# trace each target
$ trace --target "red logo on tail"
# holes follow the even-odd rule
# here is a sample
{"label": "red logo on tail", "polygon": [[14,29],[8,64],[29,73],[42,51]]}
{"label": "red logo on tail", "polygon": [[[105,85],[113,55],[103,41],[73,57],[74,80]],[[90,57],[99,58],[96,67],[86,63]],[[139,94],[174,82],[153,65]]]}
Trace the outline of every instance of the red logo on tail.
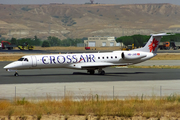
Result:
{"label": "red logo on tail", "polygon": [[152,49],[154,52],[155,50],[158,45],[158,41],[154,38],[151,44],[148,46],[151,53]]}

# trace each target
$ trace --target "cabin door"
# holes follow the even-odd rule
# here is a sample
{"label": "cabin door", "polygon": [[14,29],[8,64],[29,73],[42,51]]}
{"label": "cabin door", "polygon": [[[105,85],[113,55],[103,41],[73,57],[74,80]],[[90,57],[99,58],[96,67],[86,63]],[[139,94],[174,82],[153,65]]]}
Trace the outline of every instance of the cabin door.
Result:
{"label": "cabin door", "polygon": [[37,61],[36,56],[31,56],[32,58],[32,67],[36,67],[37,65]]}

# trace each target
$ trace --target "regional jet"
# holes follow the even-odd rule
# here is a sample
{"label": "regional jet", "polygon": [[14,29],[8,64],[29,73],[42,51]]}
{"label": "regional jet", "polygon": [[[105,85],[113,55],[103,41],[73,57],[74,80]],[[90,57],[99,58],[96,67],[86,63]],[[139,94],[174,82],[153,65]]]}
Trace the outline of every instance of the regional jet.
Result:
{"label": "regional jet", "polygon": [[157,50],[162,36],[163,36],[169,35],[165,33],[161,33],[159,34],[152,34],[149,40],[143,48],[140,48],[128,51],[116,51],[101,53],[91,53],[71,54],[59,54],[39,55],[28,55],[24,56],[17,61],[10,63],[3,68],[7,70],[5,71],[15,71],[14,77],[15,76],[19,76],[17,70],[33,69],[37,69],[58,68],[66,68],[73,69],[86,70],[90,74],[94,74],[96,69],[97,70],[99,74],[104,75],[105,73],[104,69],[102,68],[113,66],[126,66],[135,64],[148,60],[157,55]]}

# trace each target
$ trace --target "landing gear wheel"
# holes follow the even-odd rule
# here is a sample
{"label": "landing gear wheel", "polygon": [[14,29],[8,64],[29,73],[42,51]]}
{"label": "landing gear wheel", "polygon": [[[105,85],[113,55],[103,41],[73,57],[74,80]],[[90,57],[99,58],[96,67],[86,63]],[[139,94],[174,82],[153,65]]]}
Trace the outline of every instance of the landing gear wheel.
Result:
{"label": "landing gear wheel", "polygon": [[90,75],[94,75],[95,71],[93,70],[88,71],[90,72]]}
{"label": "landing gear wheel", "polygon": [[16,71],[14,75],[15,76],[19,76],[19,75]]}
{"label": "landing gear wheel", "polygon": [[95,71],[93,70],[87,70],[88,73],[90,73],[90,75],[94,75]]}
{"label": "landing gear wheel", "polygon": [[98,73],[101,75],[105,75],[105,71],[103,70],[101,69],[103,68],[99,68]]}
{"label": "landing gear wheel", "polygon": [[101,75],[105,75],[105,71],[103,69],[100,73]]}

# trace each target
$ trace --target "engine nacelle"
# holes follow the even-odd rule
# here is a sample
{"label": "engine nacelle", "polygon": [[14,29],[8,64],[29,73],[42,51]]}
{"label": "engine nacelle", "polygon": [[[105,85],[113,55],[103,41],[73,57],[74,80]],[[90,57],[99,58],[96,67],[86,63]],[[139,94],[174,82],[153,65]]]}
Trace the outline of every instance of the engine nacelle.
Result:
{"label": "engine nacelle", "polygon": [[122,52],[121,57],[123,58],[121,59],[128,60],[133,60],[140,59],[146,57],[146,55],[142,53],[138,52]]}

